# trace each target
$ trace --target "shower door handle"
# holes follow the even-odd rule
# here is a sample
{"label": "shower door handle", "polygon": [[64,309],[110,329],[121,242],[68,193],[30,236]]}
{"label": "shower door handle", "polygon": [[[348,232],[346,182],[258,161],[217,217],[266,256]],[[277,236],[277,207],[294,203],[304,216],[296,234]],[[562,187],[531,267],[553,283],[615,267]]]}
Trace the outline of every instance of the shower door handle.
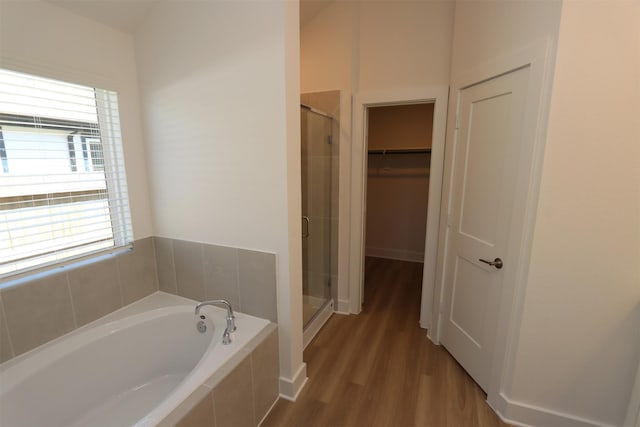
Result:
{"label": "shower door handle", "polygon": [[310,235],[310,221],[308,216],[302,216],[302,219],[305,225],[303,227],[303,232],[302,237],[304,238],[308,238]]}

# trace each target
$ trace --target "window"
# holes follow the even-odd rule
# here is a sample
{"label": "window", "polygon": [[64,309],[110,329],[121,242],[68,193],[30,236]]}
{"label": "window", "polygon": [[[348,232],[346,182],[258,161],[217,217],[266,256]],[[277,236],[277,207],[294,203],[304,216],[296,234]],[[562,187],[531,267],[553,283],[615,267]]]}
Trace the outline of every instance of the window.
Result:
{"label": "window", "polygon": [[117,94],[112,91],[73,84],[0,69],[0,277],[127,245],[133,242],[118,112]]}

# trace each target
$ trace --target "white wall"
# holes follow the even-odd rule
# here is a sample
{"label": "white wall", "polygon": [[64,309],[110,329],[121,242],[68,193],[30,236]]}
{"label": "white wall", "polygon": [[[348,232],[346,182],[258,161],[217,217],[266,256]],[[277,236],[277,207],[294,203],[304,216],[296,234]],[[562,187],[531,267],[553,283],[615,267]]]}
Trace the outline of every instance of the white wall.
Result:
{"label": "white wall", "polygon": [[148,145],[150,177],[155,231],[160,236],[272,252],[277,255],[277,273],[281,376],[290,381],[302,367],[302,318],[301,314],[300,195],[299,64],[297,2],[274,1],[264,2],[224,2],[205,1],[201,2],[160,2],[136,34],[137,55]]}
{"label": "white wall", "polygon": [[153,235],[148,189],[146,159],[140,115],[135,57],[132,37],[39,0],[24,1],[2,0],[0,4],[0,67],[118,91],[121,126],[133,227],[136,240]]}
{"label": "white wall", "polygon": [[589,420],[597,424],[622,425],[640,355],[640,178],[640,5],[637,1],[583,2],[571,0],[563,4],[543,173],[526,298],[510,396],[524,402]]}

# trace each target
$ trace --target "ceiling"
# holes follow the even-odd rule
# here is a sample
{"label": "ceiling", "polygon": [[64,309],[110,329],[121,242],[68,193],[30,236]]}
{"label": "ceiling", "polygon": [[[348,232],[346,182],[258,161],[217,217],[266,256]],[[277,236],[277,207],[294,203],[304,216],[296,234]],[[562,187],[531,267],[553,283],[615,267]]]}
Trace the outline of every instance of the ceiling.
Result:
{"label": "ceiling", "polygon": [[[48,2],[59,6],[72,12],[116,29],[132,34],[136,31],[139,26],[157,3],[162,0],[47,0]],[[300,0],[300,24],[301,26],[307,23],[321,11],[335,0]]]}
{"label": "ceiling", "polygon": [[113,28],[129,33],[134,33],[140,24],[159,0],[46,0],[50,3],[57,5],[74,13],[101,23]]}

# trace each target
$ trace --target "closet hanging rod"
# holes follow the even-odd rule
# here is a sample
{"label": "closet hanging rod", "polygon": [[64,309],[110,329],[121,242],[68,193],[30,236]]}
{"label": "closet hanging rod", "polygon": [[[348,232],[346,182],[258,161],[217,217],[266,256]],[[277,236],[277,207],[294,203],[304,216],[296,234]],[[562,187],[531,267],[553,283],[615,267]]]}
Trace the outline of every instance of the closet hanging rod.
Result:
{"label": "closet hanging rod", "polygon": [[430,148],[418,148],[416,149],[374,149],[368,150],[368,154],[372,154],[376,155],[383,154],[381,155],[392,154],[418,154],[431,153],[432,149]]}

